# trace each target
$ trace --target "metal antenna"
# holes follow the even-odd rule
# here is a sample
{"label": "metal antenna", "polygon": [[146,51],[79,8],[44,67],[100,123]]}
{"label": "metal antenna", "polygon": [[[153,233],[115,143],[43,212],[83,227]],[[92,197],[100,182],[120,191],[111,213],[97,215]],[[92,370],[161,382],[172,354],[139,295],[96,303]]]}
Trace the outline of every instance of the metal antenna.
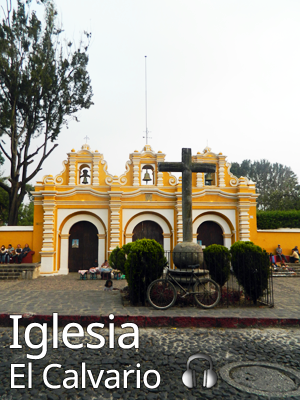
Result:
{"label": "metal antenna", "polygon": [[149,133],[147,125],[147,56],[145,56],[145,113],[146,131],[146,136],[142,138],[146,138],[146,146],[148,143],[148,133]]}

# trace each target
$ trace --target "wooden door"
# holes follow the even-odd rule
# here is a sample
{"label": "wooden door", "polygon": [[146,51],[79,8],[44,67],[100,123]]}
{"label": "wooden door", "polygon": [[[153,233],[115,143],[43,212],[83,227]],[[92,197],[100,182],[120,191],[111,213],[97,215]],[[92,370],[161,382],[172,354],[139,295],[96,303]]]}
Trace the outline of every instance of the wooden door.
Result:
{"label": "wooden door", "polygon": [[136,241],[136,240],[145,238],[148,239],[153,239],[163,246],[163,233],[162,229],[159,224],[153,221],[144,221],[135,226],[133,233],[132,241]]}
{"label": "wooden door", "polygon": [[216,223],[212,221],[206,221],[201,224],[198,228],[197,233],[197,240],[201,240],[202,241],[202,245],[208,246],[212,244],[218,244],[222,245],[224,244],[223,237],[223,232],[221,227]]}
{"label": "wooden door", "polygon": [[96,258],[98,260],[98,231],[96,227],[91,223],[87,221],[80,221],[72,226],[70,231],[69,244],[69,263],[68,261],[69,272],[76,272],[82,269],[89,269],[92,265]]}

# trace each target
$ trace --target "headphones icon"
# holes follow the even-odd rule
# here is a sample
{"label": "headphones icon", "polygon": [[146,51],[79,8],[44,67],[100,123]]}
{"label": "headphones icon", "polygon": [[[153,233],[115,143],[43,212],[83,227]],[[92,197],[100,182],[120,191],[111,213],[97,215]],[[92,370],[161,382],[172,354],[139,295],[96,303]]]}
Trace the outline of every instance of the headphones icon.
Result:
{"label": "headphones icon", "polygon": [[217,375],[212,369],[213,365],[210,356],[203,354],[198,353],[188,358],[187,365],[187,370],[183,373],[182,378],[183,384],[189,388],[194,388],[197,386],[196,383],[196,375],[195,370],[190,369],[189,365],[192,360],[199,358],[204,359],[210,362],[210,369],[204,371],[203,387],[210,388],[214,386],[216,384],[217,380]]}

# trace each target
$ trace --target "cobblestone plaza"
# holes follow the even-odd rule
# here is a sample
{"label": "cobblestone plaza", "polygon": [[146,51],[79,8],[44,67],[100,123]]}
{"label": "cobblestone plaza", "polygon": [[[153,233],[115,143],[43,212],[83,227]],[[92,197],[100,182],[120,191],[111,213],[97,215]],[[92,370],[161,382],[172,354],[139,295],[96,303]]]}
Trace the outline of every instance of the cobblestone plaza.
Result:
{"label": "cobblestone plaza", "polygon": [[[275,364],[286,370],[300,371],[299,327],[275,328],[265,328],[258,319],[298,319],[300,314],[298,278],[274,278],[274,289],[275,307],[224,308],[205,310],[193,307],[172,308],[163,312],[146,307],[122,307],[120,291],[104,292],[104,280],[79,281],[77,274],[70,274],[66,276],[43,277],[30,281],[9,281],[0,283],[0,314],[25,314],[50,315],[55,312],[62,316],[69,316],[69,323],[77,315],[95,316],[112,314],[117,315],[141,316],[146,315],[151,318],[158,316],[191,316],[232,318],[241,317],[255,318],[258,322],[255,328],[238,329],[189,327],[185,328],[178,326],[139,328],[139,348],[123,349],[117,346],[109,348],[107,340],[109,336],[108,323],[101,333],[106,340],[106,345],[98,350],[87,348],[85,344],[91,340],[85,328],[85,337],[69,339],[73,343],[83,342],[84,346],[80,349],[73,350],[66,347],[62,341],[62,328],[59,328],[58,349],[52,349],[52,328],[48,326],[47,353],[42,359],[32,360],[27,358],[26,354],[39,354],[42,349],[32,350],[24,345],[25,327],[19,327],[19,339],[20,349],[12,349],[13,337],[12,324],[0,328],[0,399],[150,399],[223,399],[300,398],[296,393],[292,396],[287,396],[285,391],[300,383],[286,375],[266,370],[266,382],[274,382],[274,393],[266,392],[264,396],[256,394],[252,386],[265,381],[246,371],[246,379],[251,381],[247,390],[241,390],[222,379],[220,372],[223,367],[232,363],[249,363],[253,362]],[[193,361],[191,366],[196,373],[197,384],[195,388],[189,389],[182,384],[182,375],[187,367],[187,361],[190,356],[197,353],[203,353],[211,357],[214,371],[219,375],[216,385],[209,389],[202,386],[204,370],[208,370],[209,365],[207,361],[198,359]],[[96,381],[99,371],[103,370],[103,378],[96,389],[87,377],[86,385],[82,388],[82,362],[91,371]],[[159,373],[161,381],[157,388],[149,389],[143,383],[143,375],[150,370],[155,370]],[[116,370],[120,372],[120,386],[113,389],[107,389],[104,384],[108,370]],[[137,370],[139,367],[141,379],[140,388],[136,387],[136,373],[128,379],[128,387],[124,390],[122,378],[124,370]],[[26,388],[11,389],[11,364],[25,364],[24,368],[17,369],[16,373],[25,375],[14,379],[16,383]],[[64,378],[70,377],[70,370],[78,372],[78,388],[67,389],[63,385]],[[62,367],[53,368],[48,372],[49,384],[62,386],[53,390],[47,387],[43,379],[43,372],[49,364],[57,364]],[[37,344],[41,342],[41,330],[33,328],[31,332],[31,342]],[[32,362],[32,389],[28,388],[28,362]],[[125,287],[126,281],[114,281],[114,287]],[[116,339],[122,332],[122,328],[115,328]]]}

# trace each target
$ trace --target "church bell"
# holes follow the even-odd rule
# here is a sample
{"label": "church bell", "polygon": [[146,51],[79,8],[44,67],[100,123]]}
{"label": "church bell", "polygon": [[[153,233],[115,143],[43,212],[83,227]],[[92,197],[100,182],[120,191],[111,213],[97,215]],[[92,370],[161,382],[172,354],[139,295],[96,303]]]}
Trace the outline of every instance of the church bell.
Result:
{"label": "church bell", "polygon": [[148,181],[151,181],[152,180],[149,173],[147,167],[146,170],[143,180],[144,181],[145,181],[147,185]]}
{"label": "church bell", "polygon": [[206,181],[205,184],[210,186],[211,184],[212,186],[213,176],[212,178],[212,173],[207,173],[205,180]]}

